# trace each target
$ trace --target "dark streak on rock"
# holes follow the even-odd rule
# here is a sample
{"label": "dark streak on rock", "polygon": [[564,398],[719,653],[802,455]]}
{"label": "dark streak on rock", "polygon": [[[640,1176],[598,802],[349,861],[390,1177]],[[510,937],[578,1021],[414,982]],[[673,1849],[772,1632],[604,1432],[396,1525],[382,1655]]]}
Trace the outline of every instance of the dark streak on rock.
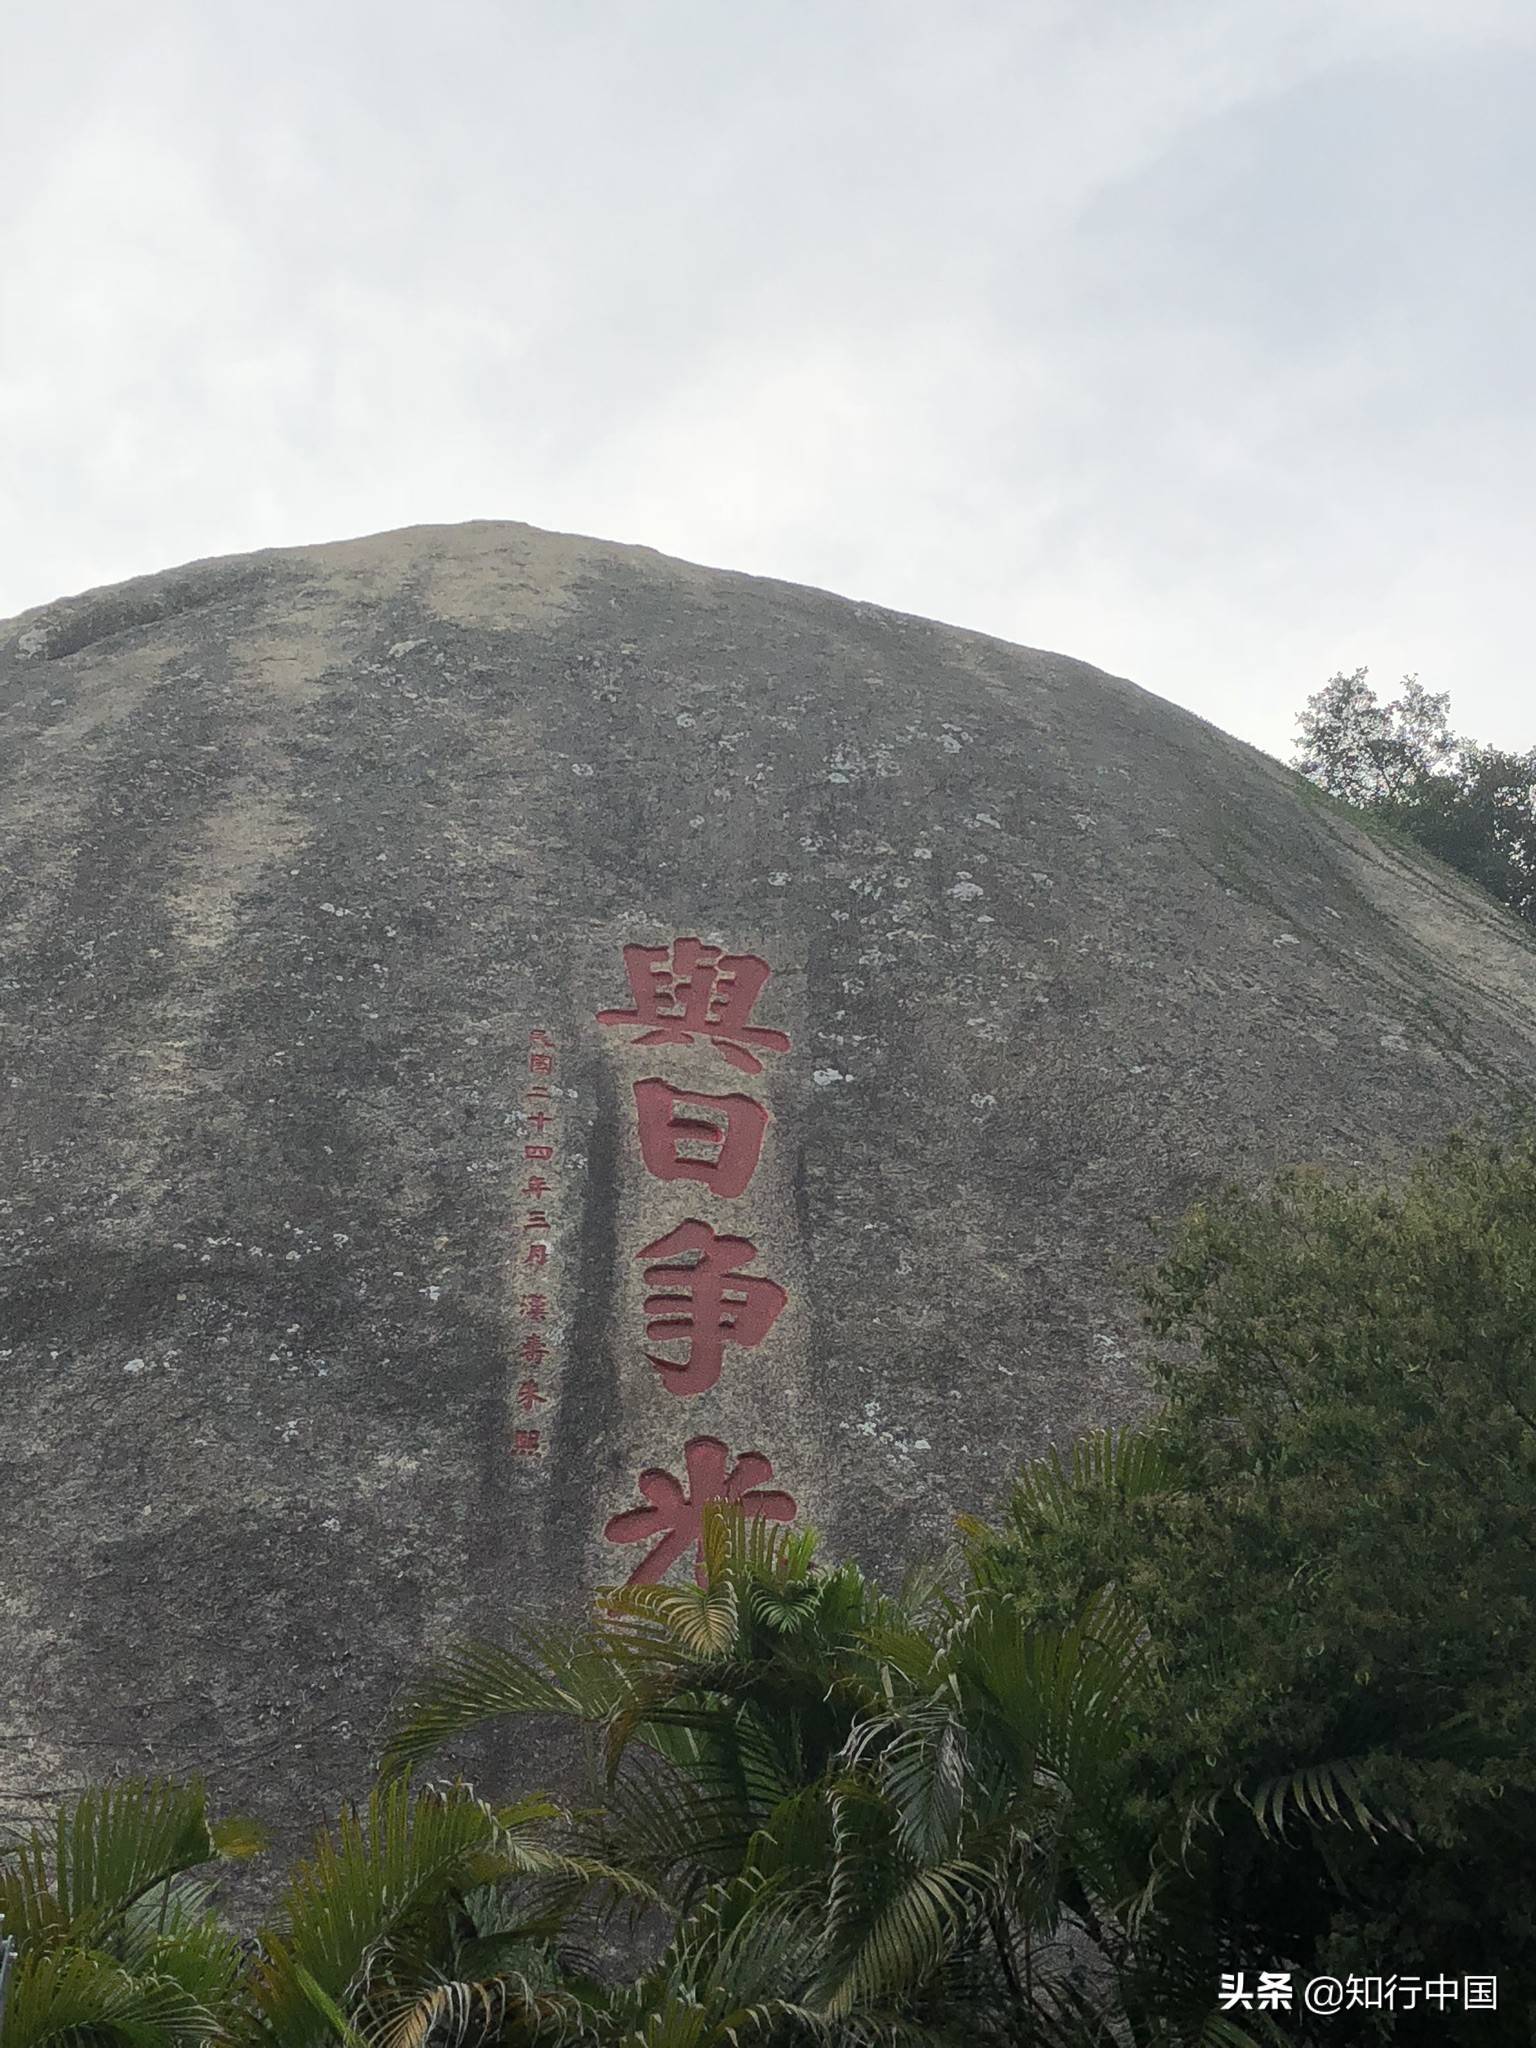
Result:
{"label": "dark streak on rock", "polygon": [[620,1127],[616,1093],[606,1065],[594,1062],[594,1113],[587,1161],[585,1221],[573,1311],[569,1317],[553,1461],[544,1515],[546,1568],[551,1578],[564,1575],[582,1556],[598,1516],[598,1503],[622,1464],[612,1449],[614,1420],[619,1410],[618,1367],[609,1342],[608,1325],[617,1261],[617,1134]]}
{"label": "dark streak on rock", "polygon": [[22,615],[3,644],[23,660],[54,662],[71,657],[123,634],[259,592],[273,577],[269,567],[216,564],[177,575],[149,577]]}

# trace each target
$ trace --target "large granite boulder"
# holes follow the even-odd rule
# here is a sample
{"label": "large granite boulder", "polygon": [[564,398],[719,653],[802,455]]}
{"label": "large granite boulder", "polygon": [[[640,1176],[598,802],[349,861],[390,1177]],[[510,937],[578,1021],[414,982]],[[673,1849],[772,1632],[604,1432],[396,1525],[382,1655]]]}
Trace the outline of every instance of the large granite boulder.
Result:
{"label": "large granite boulder", "polygon": [[803,589],[511,524],[477,523],[199,564],[45,608],[0,629],[0,1377],[0,1789],[13,1799],[122,1767],[205,1768],[220,1795],[294,1823],[359,1788],[390,1693],[436,1640],[633,1571],[686,1573],[700,1501],[720,1490],[821,1525],[832,1548],[889,1571],[941,1537],[954,1510],[995,1505],[1022,1457],[1139,1406],[1132,1270],[1153,1248],[1145,1225],[1214,1180],[1304,1159],[1362,1161],[1528,1094],[1536,1077],[1536,949],[1516,921],[1434,864],[1376,843],[1277,764],[1171,705],[1081,663]]}

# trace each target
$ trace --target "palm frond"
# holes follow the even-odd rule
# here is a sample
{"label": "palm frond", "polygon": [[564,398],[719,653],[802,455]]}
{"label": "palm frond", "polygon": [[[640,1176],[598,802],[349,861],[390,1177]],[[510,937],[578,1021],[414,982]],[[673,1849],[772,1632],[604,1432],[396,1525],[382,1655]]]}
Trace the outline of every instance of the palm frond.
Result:
{"label": "palm frond", "polygon": [[1079,1519],[1085,1508],[1102,1512],[1117,1510],[1148,1497],[1174,1491],[1185,1483],[1185,1470],[1164,1433],[1154,1425],[1101,1429],[1076,1440],[1066,1455],[1056,1446],[1026,1466],[1015,1482],[1003,1530],[973,1515],[957,1515],[956,1522],[968,1562],[981,1583],[991,1582],[998,1555],[1014,1545],[1031,1543],[1041,1530],[1063,1530]]}
{"label": "palm frond", "polygon": [[72,1948],[24,1950],[12,1970],[4,2019],[4,2048],[74,2048],[86,2042],[109,2048],[200,2048],[221,2031],[213,2013],[173,1979],[131,1974],[102,1952]]}
{"label": "palm frond", "polygon": [[269,2028],[286,2041],[301,2042],[314,2032],[305,2022],[305,2010],[319,2014],[316,1989],[340,2009],[373,1950],[414,1916],[440,1902],[446,1894],[506,1873],[502,1832],[493,1809],[461,1787],[445,1793],[419,1793],[399,1779],[373,1791],[364,1818],[344,1813],[334,1833],[321,1834],[311,1860],[296,1867],[280,1903],[278,1928],[269,1933],[251,1979],[256,2003]]}
{"label": "palm frond", "polygon": [[[250,1977],[259,2030],[282,2048],[305,2048],[323,2038],[327,2000],[361,2036],[369,2034],[379,2002],[394,2017],[421,2004],[435,1986],[462,1980],[439,1967],[474,1923],[468,1902],[503,1889],[523,1902],[515,1915],[508,1903],[498,1931],[546,1935],[592,1892],[658,1907],[664,1899],[642,1872],[600,1858],[570,1854],[572,1816],[565,1834],[547,1842],[531,1831],[559,1810],[539,1799],[497,1812],[465,1785],[419,1788],[397,1778],[375,1789],[363,1814],[348,1813],[319,1838],[311,1859],[296,1869]],[[505,1988],[487,1993],[517,2010],[511,1973]]]}
{"label": "palm frond", "polygon": [[203,1786],[157,1779],[124,1781],[90,1789],[60,1805],[50,1831],[35,1827],[15,1843],[0,1874],[0,1910],[11,1932],[25,1944],[90,1947],[140,1898],[171,1879],[214,1858],[217,1849],[209,1829]]}
{"label": "palm frond", "polygon": [[843,1752],[848,1765],[856,1767],[868,1758],[881,1790],[893,1807],[901,1849],[920,1863],[936,1861],[954,1850],[965,1814],[968,1773],[965,1729],[956,1716],[954,1698],[947,1691],[934,1698],[921,1699],[898,1714],[867,1718],[860,1724]]}
{"label": "palm frond", "polygon": [[909,1870],[857,1930],[857,1938],[845,1946],[820,1996],[828,2012],[840,2014],[884,1996],[909,1996],[921,1988],[996,1899],[997,1889],[993,1874],[963,1859]]}
{"label": "palm frond", "polygon": [[209,2009],[220,2009],[235,1995],[244,1959],[240,1944],[215,1913],[216,1884],[199,1876],[173,1879],[138,1898],[125,1912],[112,1935],[112,1952],[130,1973],[167,1978],[181,1985],[190,1996]]}
{"label": "palm frond", "polygon": [[1363,1790],[1354,1763],[1347,1759],[1336,1759],[1267,1778],[1250,1793],[1241,1794],[1266,1836],[1284,1836],[1288,1819],[1294,1814],[1314,1826],[1357,1826],[1372,1838],[1390,1830],[1410,1837],[1412,1830],[1402,1818],[1385,1807],[1370,1804]]}
{"label": "palm frond", "polygon": [[420,1984],[396,1984],[370,2003],[365,2024],[360,2030],[367,2048],[428,2048],[468,2048],[468,2044],[504,2040],[517,2028],[535,2031],[547,2023],[568,2020],[579,2019],[583,2002],[561,1983],[558,1960],[546,1945],[522,1943],[501,1972],[478,1979],[440,1977]]}
{"label": "palm frond", "polygon": [[808,1526],[778,1524],[746,1513],[739,1504],[717,1501],[706,1504],[702,1522],[702,1555],[707,1581],[712,1585],[729,1578],[740,1582],[751,1579],[780,1584],[806,1580],[820,1541],[816,1531]]}
{"label": "palm frond", "polygon": [[1147,1687],[1149,1667],[1135,1619],[1106,1594],[1090,1602],[1074,1625],[1064,1630],[1028,1629],[1006,1597],[979,1595],[947,1648],[947,1662],[958,1686],[968,1724],[1004,1749],[1021,1781],[1039,1766],[1073,1789],[1074,1796],[1101,1804],[1118,1789],[1117,1774],[1133,1731],[1135,1707]]}
{"label": "palm frond", "polygon": [[736,1587],[730,1578],[722,1574],[712,1578],[706,1586],[665,1584],[632,1588],[633,1598],[626,1611],[655,1624],[686,1657],[704,1659],[728,1654],[738,1646],[739,1612]]}
{"label": "palm frond", "polygon": [[587,1628],[577,1631],[521,1632],[521,1650],[476,1642],[449,1647],[414,1683],[400,1707],[396,1726],[380,1758],[380,1776],[385,1779],[406,1775],[450,1741],[490,1721],[507,1717],[545,1715],[600,1723],[627,1692],[625,1676],[603,1631]]}
{"label": "palm frond", "polygon": [[833,1836],[831,1807],[825,1784],[818,1783],[802,1788],[780,1802],[748,1844],[742,1866],[744,1874],[782,1877],[799,1881],[819,1881],[829,1867]]}
{"label": "palm frond", "polygon": [[367,2044],[340,2005],[302,1963],[294,1962],[292,1966],[292,1981],[302,1997],[324,2024],[331,2029],[344,2048],[367,2048]]}

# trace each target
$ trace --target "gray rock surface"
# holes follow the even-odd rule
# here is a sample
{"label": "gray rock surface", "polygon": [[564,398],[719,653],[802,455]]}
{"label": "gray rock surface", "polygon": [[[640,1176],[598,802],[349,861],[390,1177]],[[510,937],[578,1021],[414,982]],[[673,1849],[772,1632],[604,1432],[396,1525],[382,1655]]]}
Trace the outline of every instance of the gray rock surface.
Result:
{"label": "gray rock surface", "polygon": [[[1536,949],[1513,918],[1433,864],[1380,845],[1265,757],[1128,683],[1077,662],[803,589],[511,524],[477,523],[199,564],[51,606],[0,628],[0,1378],[0,1792],[13,1799],[118,1768],[205,1768],[219,1797],[293,1826],[359,1789],[389,1696],[433,1642],[627,1572],[675,1522],[686,1571],[685,1454],[822,1526],[832,1549],[892,1569],[941,1537],[954,1510],[996,1504],[1023,1456],[1139,1405],[1131,1274],[1154,1248],[1146,1226],[1214,1180],[1304,1159],[1364,1160],[1530,1094],[1536,1074]],[[767,970],[753,1007],[632,1025],[626,946],[643,989],[681,939]]]}

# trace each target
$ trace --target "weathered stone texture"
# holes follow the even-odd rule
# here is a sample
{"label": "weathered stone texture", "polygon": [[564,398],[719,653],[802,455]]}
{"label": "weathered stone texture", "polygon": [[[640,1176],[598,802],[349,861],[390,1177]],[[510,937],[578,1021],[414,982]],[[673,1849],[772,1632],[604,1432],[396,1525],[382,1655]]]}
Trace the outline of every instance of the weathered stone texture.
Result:
{"label": "weathered stone texture", "polygon": [[[601,1535],[648,1461],[679,1471],[685,1436],[760,1449],[833,1546],[890,1568],[941,1535],[954,1508],[994,1504],[1022,1456],[1138,1405],[1129,1268],[1151,1248],[1145,1225],[1217,1178],[1301,1159],[1362,1160],[1528,1094],[1536,1073],[1536,952],[1518,924],[1438,867],[1376,844],[1272,761],[1127,683],[1079,663],[826,595],[511,524],[479,523],[203,564],[60,604],[0,628],[0,1376],[0,1787],[13,1795],[126,1766],[207,1767],[219,1795],[293,1823],[358,1788],[388,1696],[432,1641],[630,1566]],[[632,1082],[653,1075],[687,1090],[751,1089],[773,1114],[745,1231],[789,1302],[762,1345],[728,1350],[718,1388],[676,1400],[646,1364],[638,1252],[687,1213],[637,1154]],[[622,947],[714,938],[773,967],[754,1020],[791,1038],[748,1085],[706,1047],[641,1049],[595,1014],[628,1001]],[[561,1149],[549,1230],[556,1345],[537,1458],[516,1455],[525,1048],[540,1029],[559,1043]]]}

